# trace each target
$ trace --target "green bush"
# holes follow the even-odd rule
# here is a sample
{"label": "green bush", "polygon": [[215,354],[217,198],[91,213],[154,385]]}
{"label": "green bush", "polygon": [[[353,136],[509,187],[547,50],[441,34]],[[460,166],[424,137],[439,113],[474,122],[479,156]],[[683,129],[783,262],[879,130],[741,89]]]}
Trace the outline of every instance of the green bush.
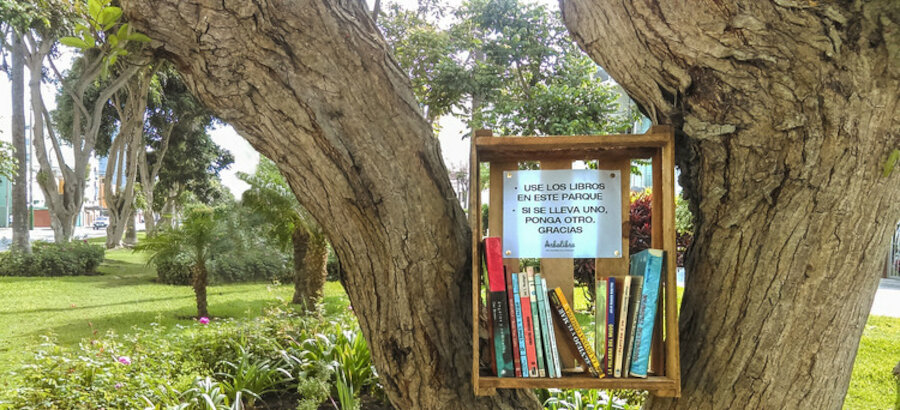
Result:
{"label": "green bush", "polygon": [[0,276],[37,276],[52,277],[63,276],[96,275],[98,266],[103,262],[105,255],[105,249],[101,246],[79,241],[74,241],[66,243],[56,243],[37,241],[32,244],[32,254],[27,254],[14,250],[0,254]]}
{"label": "green bush", "polygon": [[[239,254],[235,253],[220,255],[209,263],[209,279],[211,283],[226,283],[256,281],[291,281],[292,267],[287,257],[277,251],[267,250],[246,252]],[[191,262],[186,254],[180,254],[172,258],[158,258],[154,263],[160,283],[176,285],[190,285],[192,279]]]}
{"label": "green bush", "polygon": [[[171,328],[152,324],[129,335],[119,335],[111,332],[83,342],[75,349],[64,349],[49,338],[15,375],[9,389],[0,392],[0,408],[246,408],[266,408],[268,400],[292,397],[304,408],[315,408],[325,402],[340,401],[338,394],[347,392],[346,386],[352,386],[354,397],[344,397],[345,401],[356,400],[358,393],[382,398],[367,347],[353,318],[345,313],[325,321],[319,316],[302,316],[288,307],[270,307],[258,318],[246,320],[220,319],[205,325],[196,322]],[[346,388],[337,387],[340,381]]]}

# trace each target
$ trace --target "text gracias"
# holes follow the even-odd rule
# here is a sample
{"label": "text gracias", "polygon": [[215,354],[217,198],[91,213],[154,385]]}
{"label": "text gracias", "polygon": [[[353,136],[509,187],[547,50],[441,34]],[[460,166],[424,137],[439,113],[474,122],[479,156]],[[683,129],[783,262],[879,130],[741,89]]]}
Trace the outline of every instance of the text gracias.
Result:
{"label": "text gracias", "polygon": [[[562,191],[596,191],[605,189],[605,183],[585,183],[581,182],[565,184],[530,184],[522,186],[525,192],[535,192],[531,194],[517,194],[517,201],[521,202],[532,201],[565,201],[569,200],[596,201],[603,201],[602,192],[558,192]],[[547,214],[551,216],[529,216],[525,218],[525,223],[544,224],[589,224],[595,221],[592,216],[569,215],[562,217],[553,215],[562,215],[582,212],[578,206],[569,206],[547,207],[537,206],[539,207],[521,207],[522,214],[542,215]],[[582,233],[582,226],[542,226],[538,228],[538,233],[549,234]],[[606,213],[605,206],[585,206],[583,212],[588,213]]]}

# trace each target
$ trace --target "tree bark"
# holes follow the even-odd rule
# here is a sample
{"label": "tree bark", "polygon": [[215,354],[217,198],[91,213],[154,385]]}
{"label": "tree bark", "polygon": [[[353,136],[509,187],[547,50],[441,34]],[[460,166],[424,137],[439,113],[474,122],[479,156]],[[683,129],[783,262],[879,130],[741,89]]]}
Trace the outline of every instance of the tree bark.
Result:
{"label": "tree bark", "polygon": [[192,285],[195,295],[197,310],[197,318],[209,317],[207,299],[207,293],[208,271],[205,262],[201,260],[194,265],[194,276],[192,281]]}
{"label": "tree bark", "polygon": [[311,235],[308,248],[303,263],[303,273],[305,298],[307,307],[311,308],[322,298],[324,285],[327,277],[327,269],[328,253],[327,242],[322,233]]}
{"label": "tree bark", "polygon": [[28,197],[27,193],[28,179],[27,149],[25,123],[25,104],[24,100],[25,90],[24,78],[25,58],[24,44],[21,36],[13,31],[12,35],[10,71],[11,88],[12,132],[12,142],[15,149],[15,159],[17,167],[17,171],[12,188],[13,247],[25,253],[31,253],[29,233]]}
{"label": "tree bark", "polygon": [[235,127],[256,149],[277,163],[301,203],[321,223],[344,266],[348,295],[358,317],[389,400],[398,408],[537,408],[537,402],[528,391],[499,391],[496,396],[475,397],[471,383],[471,287],[469,265],[471,240],[464,213],[454,197],[435,137],[421,114],[407,79],[388,53],[388,48],[362,2],[311,1],[232,2],[123,0],[128,20],[159,43],[158,54],[172,60],[195,95],[222,119]]}
{"label": "tree bark", "polygon": [[844,3],[793,1],[691,2],[563,0],[563,18],[578,43],[623,86],[655,123],[672,124],[678,132],[676,154],[684,190],[696,218],[695,238],[686,261],[688,271],[680,318],[682,379],[682,398],[651,398],[645,408],[840,408],[846,393],[857,348],[877,286],[883,251],[900,214],[900,171],[884,177],[882,168],[889,152],[900,144],[900,30],[900,3],[888,1]]}

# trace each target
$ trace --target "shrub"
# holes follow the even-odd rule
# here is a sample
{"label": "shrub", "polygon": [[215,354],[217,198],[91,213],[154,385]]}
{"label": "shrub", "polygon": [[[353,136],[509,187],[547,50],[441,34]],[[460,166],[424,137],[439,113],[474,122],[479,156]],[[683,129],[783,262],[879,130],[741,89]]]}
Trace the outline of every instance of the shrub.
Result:
{"label": "shrub", "polygon": [[[246,252],[239,254],[234,253],[221,255],[211,261],[208,266],[209,270],[209,280],[213,283],[226,283],[256,281],[290,281],[292,274],[290,262],[286,256],[274,250],[264,250]],[[176,285],[191,285],[192,275],[190,258],[185,254],[179,254],[173,257],[158,258],[154,263],[160,283]]]}
{"label": "shrub", "polygon": [[89,275],[97,275],[97,269],[104,259],[106,250],[101,246],[79,241],[74,241],[66,243],[56,243],[37,241],[32,244],[32,254],[27,254],[14,250],[0,254],[0,276],[43,276],[47,277]]}

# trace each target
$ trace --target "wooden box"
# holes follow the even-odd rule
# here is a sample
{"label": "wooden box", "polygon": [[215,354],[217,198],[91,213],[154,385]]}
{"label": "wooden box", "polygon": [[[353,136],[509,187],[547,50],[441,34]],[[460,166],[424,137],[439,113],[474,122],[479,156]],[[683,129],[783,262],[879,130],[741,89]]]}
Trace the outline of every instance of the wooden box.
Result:
{"label": "wooden box", "polygon": [[[673,128],[666,126],[654,126],[644,135],[632,135],[517,137],[494,137],[489,130],[477,130],[471,144],[469,217],[472,233],[472,281],[473,309],[472,313],[473,367],[472,380],[476,396],[496,394],[496,388],[530,388],[635,389],[644,389],[657,396],[678,397],[681,391],[680,376],[676,274],[674,147]],[[617,169],[621,171],[623,257],[615,259],[595,259],[597,276],[610,272],[612,276],[628,275],[629,224],[631,163],[632,159],[650,159],[652,166],[652,247],[665,250],[667,259],[662,277],[662,288],[651,353],[650,376],[646,378],[598,378],[587,375],[565,375],[560,378],[502,378],[494,376],[489,369],[479,368],[480,339],[479,334],[479,316],[483,311],[481,258],[479,250],[482,229],[480,164],[486,161],[490,166],[489,231],[493,237],[503,233],[502,195],[503,171],[518,170],[520,161],[531,161],[539,164],[540,169],[570,169],[575,160],[598,161],[599,169]],[[574,269],[573,259],[542,259],[549,288],[561,286],[568,299],[573,301]],[[504,263],[518,264],[518,260],[504,259]]]}

